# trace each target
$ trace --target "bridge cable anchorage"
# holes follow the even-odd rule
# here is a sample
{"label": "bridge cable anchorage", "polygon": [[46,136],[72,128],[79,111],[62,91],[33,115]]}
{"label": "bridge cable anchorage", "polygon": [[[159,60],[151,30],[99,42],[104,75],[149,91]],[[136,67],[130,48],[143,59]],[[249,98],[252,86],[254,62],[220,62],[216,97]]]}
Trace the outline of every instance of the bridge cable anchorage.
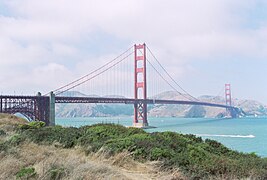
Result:
{"label": "bridge cable anchorage", "polygon": [[[86,78],[96,72],[100,70],[109,65],[124,55],[129,51],[132,50],[133,46],[132,46],[129,48],[121,54],[107,63],[103,65],[95,70],[77,79],[69,83],[54,90],[52,91],[55,92],[59,92],[60,90],[72,85],[72,84],[76,83],[85,78]],[[47,95],[51,92],[44,94],[45,97]],[[133,54],[133,53],[134,52],[130,53]],[[127,58],[129,56],[128,54]],[[60,94],[62,93],[57,93]],[[71,87],[70,89],[72,89]],[[66,92],[65,90],[64,92]]]}
{"label": "bridge cable anchorage", "polygon": [[[133,52],[131,53],[122,59],[106,69],[103,70],[93,76],[88,79],[86,79],[80,82],[79,83],[72,86],[62,91],[56,91],[55,94],[58,95],[68,91],[85,83],[93,79],[99,75],[109,70],[125,60],[126,59],[133,54]],[[76,82],[78,82],[77,80]]]}
{"label": "bridge cable anchorage", "polygon": [[152,56],[163,70],[172,81],[186,94],[192,98],[194,100],[199,101],[201,101],[190,94],[177,83],[174,79],[162,65],[153,53],[147,45],[148,52],[149,51]]}

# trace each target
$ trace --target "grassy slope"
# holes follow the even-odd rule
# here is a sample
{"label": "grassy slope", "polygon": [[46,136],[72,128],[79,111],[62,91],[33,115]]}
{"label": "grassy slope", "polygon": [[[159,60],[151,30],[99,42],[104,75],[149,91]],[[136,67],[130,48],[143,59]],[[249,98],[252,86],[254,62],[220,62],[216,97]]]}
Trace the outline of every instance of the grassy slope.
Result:
{"label": "grassy slope", "polygon": [[[3,172],[0,172],[3,176],[7,170],[10,176],[17,174],[21,168],[33,166],[35,169],[38,177],[48,177],[54,174],[55,177],[73,177],[72,179],[78,178],[77,174],[84,178],[94,175],[101,179],[105,176],[116,179],[145,179],[153,176],[157,179],[167,176],[170,179],[169,171],[176,172],[174,176],[178,179],[184,177],[176,170],[179,169],[188,179],[239,179],[244,178],[263,179],[267,179],[267,160],[259,157],[254,154],[245,154],[230,150],[218,142],[210,140],[205,141],[193,135],[184,135],[172,132],[154,133],[147,133],[140,129],[130,128],[126,128],[122,126],[106,124],[81,127],[82,128],[64,128],[59,126],[51,127],[39,127],[39,123],[30,125],[13,125],[14,129],[7,135],[1,135],[1,139],[0,148],[1,152],[0,157],[5,160],[0,163]],[[11,173],[8,167],[17,163],[18,164]],[[148,162],[157,162],[158,165],[152,165]],[[157,171],[163,172],[157,175]],[[98,167],[96,171],[93,167]],[[144,177],[140,177],[143,172]],[[12,160],[17,162],[8,162]]]}
{"label": "grassy slope", "polygon": [[[23,171],[21,179],[62,179],[131,179],[135,180],[146,179],[184,179],[180,172],[175,170],[160,172],[160,162],[140,162],[133,160],[133,159],[128,152],[122,152],[110,157],[107,152],[102,150],[95,153],[85,153],[84,147],[63,148],[65,143],[59,143],[58,141],[48,140],[48,136],[43,138],[48,142],[43,142],[35,143],[25,139],[21,138],[24,133],[18,131],[18,125],[27,124],[24,120],[11,115],[0,114],[0,179],[16,179]],[[34,173],[25,171],[23,170],[34,168]],[[37,134],[36,138],[41,139]],[[45,131],[45,128],[40,131]],[[60,135],[56,137],[60,138]]]}

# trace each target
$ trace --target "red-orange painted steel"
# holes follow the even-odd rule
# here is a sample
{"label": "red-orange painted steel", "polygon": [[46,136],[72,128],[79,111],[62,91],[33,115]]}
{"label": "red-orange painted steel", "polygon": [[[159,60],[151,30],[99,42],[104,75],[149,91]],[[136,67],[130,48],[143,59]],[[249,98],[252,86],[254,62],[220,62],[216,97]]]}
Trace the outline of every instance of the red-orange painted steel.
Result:
{"label": "red-orange painted steel", "polygon": [[[231,85],[229,84],[225,84],[225,95],[226,105],[228,106],[232,106],[231,93]],[[231,110],[228,108],[226,108],[226,111],[227,115],[231,116]]]}
{"label": "red-orange painted steel", "polygon": [[231,106],[232,105],[231,94],[231,85],[229,84],[225,84],[225,93],[226,105]]}
{"label": "red-orange painted steel", "polygon": [[[134,45],[134,99],[147,99],[147,94],[146,75],[146,45],[144,44]],[[135,103],[134,106],[134,118],[133,123],[141,123],[145,126],[149,125],[148,124],[147,117],[147,103],[143,101],[138,102],[140,103]],[[144,77],[140,79],[138,79],[138,74],[140,74]],[[142,67],[137,67],[137,65],[138,64]],[[141,63],[138,63],[138,61],[141,61]],[[141,91],[138,90],[141,89]]]}

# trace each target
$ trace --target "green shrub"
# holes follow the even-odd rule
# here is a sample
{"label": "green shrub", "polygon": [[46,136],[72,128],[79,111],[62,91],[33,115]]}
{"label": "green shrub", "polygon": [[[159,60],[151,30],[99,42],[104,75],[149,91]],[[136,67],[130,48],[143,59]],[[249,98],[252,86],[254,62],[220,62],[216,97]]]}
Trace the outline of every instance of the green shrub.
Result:
{"label": "green shrub", "polygon": [[159,148],[156,147],[156,148],[151,149],[151,155],[150,159],[153,160],[167,159],[171,159],[174,155],[174,152],[169,149],[165,149]]}
{"label": "green shrub", "polygon": [[[86,147],[90,144],[90,151],[94,152],[98,151],[101,147],[107,144],[109,144],[114,140],[119,142],[121,138],[125,138],[136,134],[143,134],[147,133],[144,130],[135,128],[127,128],[123,126],[114,124],[97,124],[99,125],[86,126],[81,128],[83,133],[81,137],[79,138],[77,143],[81,146]],[[125,140],[121,140],[124,142],[121,142],[117,145],[118,147],[111,148],[111,151],[117,152],[127,148],[130,145],[126,145],[123,143],[127,143],[127,139]],[[129,140],[128,143],[130,143]]]}
{"label": "green shrub", "polygon": [[46,125],[45,122],[39,121],[32,121],[34,122],[30,122],[29,125],[30,126],[38,129],[39,128],[44,127]]}
{"label": "green shrub", "polygon": [[77,140],[81,135],[78,128],[71,127],[69,128],[65,128],[60,126],[57,126],[53,127],[45,127],[38,129],[29,129],[25,130],[21,133],[24,138],[29,139],[29,140],[39,144],[53,144],[54,142],[58,142],[65,148],[70,148],[76,145],[76,142]]}
{"label": "green shrub", "polygon": [[[233,177],[239,179],[252,177],[258,179],[264,179],[267,175],[267,159],[259,158],[255,153],[247,154],[231,150],[220,143],[216,141],[207,139],[204,142],[201,138],[191,134],[187,135],[180,134],[173,132],[162,132],[148,133],[141,129],[131,128],[127,128],[120,125],[110,124],[101,124],[76,128],[71,127],[65,128],[60,126],[48,127],[44,127],[34,124],[25,128],[20,128],[20,131],[6,142],[0,144],[0,150],[6,149],[11,144],[17,145],[25,139],[32,141],[39,144],[52,144],[55,142],[59,142],[63,148],[70,148],[78,145],[84,148],[87,153],[96,152],[103,147],[110,152],[111,155],[124,151],[130,152],[133,158],[141,161],[154,160],[159,160],[163,162],[163,167],[168,169],[173,168],[180,168],[193,179],[206,179],[216,177]],[[51,179],[61,178],[67,171],[59,167],[55,167],[50,170]]]}
{"label": "green shrub", "polygon": [[35,168],[31,167],[26,167],[28,168],[22,168],[18,173],[17,171],[16,178],[19,179],[23,179],[21,178],[25,179],[29,179],[28,178],[36,176]]}
{"label": "green shrub", "polygon": [[205,150],[207,150],[207,151],[215,153],[219,155],[226,155],[230,152],[233,153],[233,152],[222,144],[214,140],[206,139],[205,142],[208,146],[206,146]]}
{"label": "green shrub", "polygon": [[11,137],[7,142],[8,144],[16,146],[20,144],[20,143],[24,141],[24,139],[20,134],[16,134],[12,136]]}
{"label": "green shrub", "polygon": [[4,130],[0,129],[0,136],[2,136],[6,135],[6,132]]}
{"label": "green shrub", "polygon": [[8,149],[8,145],[7,142],[0,142],[0,152],[5,151]]}
{"label": "green shrub", "polygon": [[65,176],[67,176],[67,172],[64,167],[60,167],[60,166],[53,165],[48,171],[49,172],[49,176],[51,177],[48,177],[52,180],[57,180],[61,179]]}
{"label": "green shrub", "polygon": [[33,129],[37,129],[41,128],[45,126],[45,122],[39,121],[35,121],[31,122],[27,124],[22,124],[18,126],[18,130],[21,131],[21,130],[24,131],[22,130]]}

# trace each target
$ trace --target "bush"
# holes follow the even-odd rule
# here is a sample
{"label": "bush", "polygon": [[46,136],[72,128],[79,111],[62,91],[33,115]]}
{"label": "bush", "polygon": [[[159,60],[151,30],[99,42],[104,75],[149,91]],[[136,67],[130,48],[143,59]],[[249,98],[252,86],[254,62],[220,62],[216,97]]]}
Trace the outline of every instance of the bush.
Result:
{"label": "bush", "polygon": [[41,128],[45,126],[45,122],[39,121],[34,121],[32,122],[31,122],[27,124],[23,124],[18,126],[18,130],[22,130],[33,129],[37,129]]}
{"label": "bush", "polygon": [[[8,142],[16,145],[26,139],[39,144],[52,144],[55,142],[59,142],[63,148],[70,148],[79,145],[85,149],[86,153],[95,152],[103,148],[114,154],[124,151],[130,152],[133,158],[141,161],[154,160],[159,160],[163,162],[163,167],[168,169],[173,168],[180,168],[193,179],[206,179],[214,177],[226,177],[238,179],[246,178],[250,177],[254,178],[262,179],[266,178],[267,172],[267,159],[263,159],[252,153],[248,154],[230,150],[220,143],[213,140],[206,139],[204,142],[201,138],[194,135],[185,135],[172,132],[166,132],[146,133],[143,129],[127,128],[119,125],[109,124],[101,124],[76,128],[71,127],[65,128],[60,126],[48,127],[43,127],[36,124],[29,126],[32,128],[20,128],[19,134],[12,137]],[[57,167],[51,170],[51,179],[57,179],[67,172],[63,169]],[[6,149],[8,144],[2,143],[0,149]]]}
{"label": "bush", "polygon": [[60,143],[64,148],[70,148],[76,145],[76,142],[77,140],[81,135],[78,128],[70,127],[72,128],[65,128],[60,126],[56,126],[54,127],[45,127],[38,129],[29,129],[25,130],[21,133],[24,138],[29,139],[29,140],[39,144],[50,144],[50,145],[56,142]]}
{"label": "bush", "polygon": [[61,179],[65,176],[67,176],[67,171],[63,168],[65,167],[62,167],[54,165],[47,171],[49,172],[49,176],[51,177],[48,177],[52,180],[56,180]]}
{"label": "bush", "polygon": [[6,135],[6,132],[4,130],[0,129],[0,136],[2,136]]}
{"label": "bush", "polygon": [[26,179],[36,176],[35,168],[31,167],[27,167],[29,168],[23,168],[16,174],[16,178],[20,179],[24,178],[22,179]]}
{"label": "bush", "polygon": [[166,159],[170,159],[174,156],[174,152],[168,149],[156,148],[158,147],[151,149],[151,155],[150,159],[153,160],[159,160],[164,159],[168,158]]}
{"label": "bush", "polygon": [[5,151],[8,149],[8,145],[7,142],[0,142],[0,152]]}
{"label": "bush", "polygon": [[45,126],[46,125],[45,122],[39,121],[32,121],[34,122],[30,122],[28,125],[32,127],[37,128],[37,129]]}
{"label": "bush", "polygon": [[19,145],[20,143],[24,141],[24,139],[20,134],[16,134],[12,136],[7,142],[9,144],[15,146]]}
{"label": "bush", "polygon": [[[94,152],[98,151],[101,147],[113,141],[114,140],[118,140],[118,141],[122,138],[128,137],[132,135],[139,134],[143,134],[147,133],[144,130],[135,128],[127,128],[123,126],[119,125],[111,124],[97,124],[99,125],[86,126],[81,128],[83,133],[82,132],[82,136],[78,139],[78,145],[82,146],[87,148],[89,144],[90,146],[90,151]],[[128,146],[124,145],[125,142],[120,142],[120,145],[118,143],[118,146],[122,146],[111,150],[115,152],[120,151],[128,147]]]}

